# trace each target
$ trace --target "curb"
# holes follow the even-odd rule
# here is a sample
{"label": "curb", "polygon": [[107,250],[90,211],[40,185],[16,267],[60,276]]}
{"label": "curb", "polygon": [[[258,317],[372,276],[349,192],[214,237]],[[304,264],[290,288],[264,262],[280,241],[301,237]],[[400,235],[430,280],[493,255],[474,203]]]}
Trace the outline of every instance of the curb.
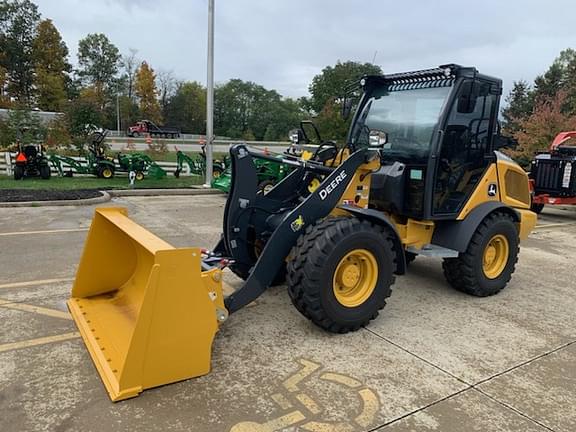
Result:
{"label": "curb", "polygon": [[184,189],[134,189],[108,190],[107,192],[113,197],[147,196],[164,196],[187,195],[212,195],[225,194],[222,191],[211,188],[188,188]]}
{"label": "curb", "polygon": [[74,200],[63,200],[41,201],[13,202],[0,202],[0,208],[15,207],[35,207],[58,206],[80,206],[104,203],[111,200],[111,195],[106,191],[99,191],[102,195],[99,197],[90,198]]}

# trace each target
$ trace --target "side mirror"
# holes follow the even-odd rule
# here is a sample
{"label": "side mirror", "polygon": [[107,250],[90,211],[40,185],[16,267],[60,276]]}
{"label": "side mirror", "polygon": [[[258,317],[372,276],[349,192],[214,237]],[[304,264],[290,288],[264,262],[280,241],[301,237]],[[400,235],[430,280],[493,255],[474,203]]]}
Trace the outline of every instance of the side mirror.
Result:
{"label": "side mirror", "polygon": [[500,135],[496,135],[494,138],[494,143],[493,147],[495,151],[499,149],[504,148],[516,149],[518,146],[518,141],[514,138]]}
{"label": "side mirror", "polygon": [[348,119],[352,111],[353,106],[353,102],[352,98],[348,97],[346,97],[343,102],[342,105],[342,110],[341,114],[343,119]]}
{"label": "side mirror", "polygon": [[387,136],[386,132],[379,130],[370,130],[369,135],[369,146],[372,147],[383,147],[387,142]]}
{"label": "side mirror", "polygon": [[479,96],[479,85],[473,81],[467,81],[463,83],[461,88],[457,103],[457,110],[459,113],[468,114],[474,112],[477,100]]}

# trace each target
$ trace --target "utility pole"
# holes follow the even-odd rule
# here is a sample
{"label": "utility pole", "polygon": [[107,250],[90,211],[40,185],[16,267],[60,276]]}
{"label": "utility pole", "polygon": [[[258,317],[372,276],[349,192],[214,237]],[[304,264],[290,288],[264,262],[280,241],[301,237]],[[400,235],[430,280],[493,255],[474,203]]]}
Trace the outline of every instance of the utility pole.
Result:
{"label": "utility pole", "polygon": [[117,127],[118,138],[119,136],[120,138],[120,123],[121,125],[120,116],[119,95],[118,92],[117,94],[116,101]]}
{"label": "utility pole", "polygon": [[213,157],[213,143],[214,139],[213,124],[214,100],[214,0],[208,0],[208,39],[207,62],[207,106],[206,139],[206,178],[204,186],[209,187],[211,186]]}

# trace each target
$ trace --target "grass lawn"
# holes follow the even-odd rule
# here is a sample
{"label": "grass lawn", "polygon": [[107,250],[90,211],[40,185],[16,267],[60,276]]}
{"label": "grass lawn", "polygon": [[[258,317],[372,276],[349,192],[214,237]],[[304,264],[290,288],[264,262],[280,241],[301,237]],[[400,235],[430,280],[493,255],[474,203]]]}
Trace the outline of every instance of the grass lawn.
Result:
{"label": "grass lawn", "polygon": [[[12,177],[4,176],[0,176],[0,189],[34,189],[57,190],[90,189],[130,189],[129,181],[127,177],[117,177],[110,179],[102,179],[94,177],[58,177],[54,176],[47,180],[43,180],[39,178],[30,178],[16,181]],[[145,178],[144,180],[135,182],[134,189],[159,188],[185,188],[190,186],[203,184],[203,179],[198,176],[186,176],[178,178],[170,175],[162,179]]]}

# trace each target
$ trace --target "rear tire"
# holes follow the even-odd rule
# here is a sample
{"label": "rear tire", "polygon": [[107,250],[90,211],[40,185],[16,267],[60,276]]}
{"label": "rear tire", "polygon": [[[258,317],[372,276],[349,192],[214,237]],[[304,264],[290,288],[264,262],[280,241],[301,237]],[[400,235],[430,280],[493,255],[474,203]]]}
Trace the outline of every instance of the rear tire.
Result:
{"label": "rear tire", "polygon": [[24,176],[25,169],[24,167],[19,165],[15,165],[14,168],[14,178],[15,180],[19,180],[23,178]]}
{"label": "rear tire", "polygon": [[390,296],[396,267],[396,255],[391,233],[382,227],[354,218],[328,218],[307,229],[305,234],[300,237],[291,252],[291,259],[288,263],[288,291],[295,308],[321,328],[336,333],[344,333],[357,330],[376,318]]}
{"label": "rear tire", "polygon": [[[465,252],[459,254],[459,258],[446,258],[443,262],[443,270],[446,279],[455,289],[477,297],[484,297],[496,294],[502,290],[510,280],[515,269],[519,251],[519,242],[518,231],[511,215],[500,213],[493,213],[485,218],[476,230]],[[503,252],[498,252],[499,248]]]}
{"label": "rear tire", "polygon": [[264,195],[265,195],[275,186],[275,182],[271,180],[265,180],[261,182],[260,182],[258,186],[258,192],[260,192]]}
{"label": "rear tire", "polygon": [[51,175],[50,167],[47,165],[41,165],[39,170],[41,178],[46,180],[49,179],[50,179]]}
{"label": "rear tire", "polygon": [[215,179],[219,178],[222,175],[223,171],[219,166],[213,166],[213,169],[212,178]]}

